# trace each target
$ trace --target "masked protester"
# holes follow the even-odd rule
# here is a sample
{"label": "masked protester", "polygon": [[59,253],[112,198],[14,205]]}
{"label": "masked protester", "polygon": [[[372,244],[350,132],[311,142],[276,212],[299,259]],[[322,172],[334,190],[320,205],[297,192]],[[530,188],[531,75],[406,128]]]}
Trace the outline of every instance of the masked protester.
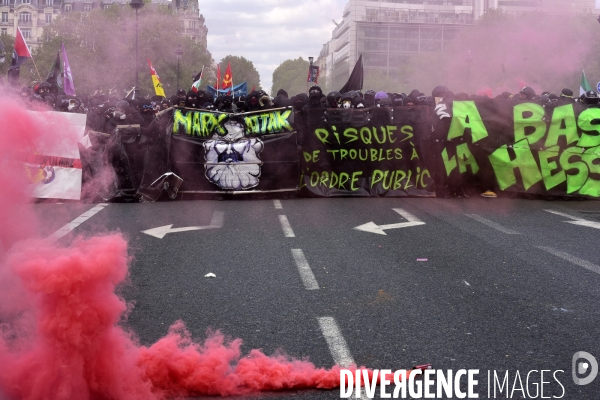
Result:
{"label": "masked protester", "polygon": [[277,95],[273,101],[273,104],[275,108],[289,107],[293,106],[293,101],[287,97],[287,93],[281,89],[280,88]]}
{"label": "masked protester", "polygon": [[269,109],[273,108],[273,103],[270,96],[266,93],[259,98],[259,102],[261,110]]}
{"label": "masked protester", "polygon": [[46,100],[44,100],[45,96],[49,94],[51,86],[49,83],[44,81],[34,86],[34,93],[31,100],[43,102]]}
{"label": "masked protester", "polygon": [[254,91],[249,94],[249,95],[246,100],[245,111],[253,111],[260,110],[259,95],[258,91]]}
{"label": "masked protester", "polygon": [[593,90],[590,90],[586,92],[581,96],[581,102],[586,105],[591,106],[595,108],[599,106],[599,97],[597,92]]}
{"label": "masked protester", "polygon": [[233,100],[232,96],[223,96],[222,95],[220,104],[218,108],[219,111],[227,112],[231,113],[234,112],[233,107]]}
{"label": "masked protester", "polygon": [[163,99],[160,103],[160,108],[161,110],[165,110],[172,106],[169,100],[167,99]]}
{"label": "masked protester", "polygon": [[354,103],[354,98],[351,94],[350,92],[343,94],[340,101],[340,108],[347,109],[349,109],[353,107]]}
{"label": "masked protester", "polygon": [[185,107],[198,109],[200,108],[200,104],[198,102],[197,93],[191,90],[187,93],[186,104],[185,102]]}
{"label": "masked protester", "polygon": [[324,96],[320,87],[315,85],[309,89],[308,102],[303,108],[303,112],[304,111],[312,109],[317,109],[326,108],[326,106],[321,102],[321,98]]}
{"label": "masked protester", "polygon": [[175,105],[179,107],[185,107],[187,98],[187,95],[185,91],[186,90],[180,89],[177,92],[175,101]]}
{"label": "masked protester", "polygon": [[128,102],[124,100],[120,100],[122,101],[117,102],[111,117],[106,123],[104,131],[107,133],[112,134],[118,125],[131,125],[138,124],[143,125],[144,121],[143,117],[134,108],[130,106]]}
{"label": "masked protester", "polygon": [[338,92],[330,92],[327,96],[327,107],[330,108],[339,108],[342,95]]}
{"label": "masked protester", "polygon": [[208,101],[212,101],[210,100],[209,100],[207,95],[205,91],[201,90],[200,89],[197,93],[198,104],[201,106],[202,106]]}
{"label": "masked protester", "polygon": [[139,107],[139,112],[142,117],[143,121],[141,124],[141,127],[144,128],[148,127],[152,122],[154,118],[154,106],[149,102],[143,102]]}
{"label": "masked protester", "polygon": [[527,86],[520,90],[519,97],[522,100],[530,100],[528,101],[534,100],[534,98],[536,95],[535,90],[534,92],[533,88]]}
{"label": "masked protester", "polygon": [[308,97],[305,93],[301,93],[297,95],[292,97],[292,101],[293,105],[295,111],[301,111],[303,108],[308,102]]}

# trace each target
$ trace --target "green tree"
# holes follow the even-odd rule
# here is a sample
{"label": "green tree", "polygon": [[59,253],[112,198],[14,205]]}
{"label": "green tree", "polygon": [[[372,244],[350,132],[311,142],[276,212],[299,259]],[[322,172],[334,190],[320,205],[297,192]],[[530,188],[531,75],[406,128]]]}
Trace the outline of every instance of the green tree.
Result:
{"label": "green tree", "polygon": [[4,44],[5,50],[5,58],[6,58],[4,63],[0,64],[0,74],[4,77],[6,77],[9,66],[10,67],[12,59],[12,54],[14,46],[15,39],[13,36],[3,33],[0,36],[0,41]]}
{"label": "green tree", "polygon": [[254,66],[253,62],[243,57],[231,55],[227,55],[220,61],[221,77],[223,77],[228,64],[229,62],[231,65],[233,80],[233,85],[237,85],[243,82],[247,82],[249,92],[254,86],[257,90],[261,89],[260,82],[260,77],[258,72]]}
{"label": "green tree", "polygon": [[299,93],[307,93],[307,77],[309,65],[309,62],[299,57],[298,59],[285,61],[273,71],[273,85],[270,93],[274,96],[279,89],[283,89],[288,93],[290,97]]}
{"label": "green tree", "polygon": [[[211,55],[203,46],[182,35],[182,23],[173,12],[162,6],[154,7],[148,5],[139,11],[139,60],[135,61],[135,13],[129,7],[123,8],[118,5],[114,5],[108,9],[97,9],[90,12],[73,12],[62,16],[44,28],[45,41],[32,54],[43,80],[45,78],[63,42],[65,45],[78,94],[93,93],[97,88],[105,91],[112,90],[119,94],[123,93],[135,84],[135,69],[137,63],[140,87],[153,94],[154,92],[146,59],[151,61],[161,80],[167,96],[174,94],[177,88],[177,59],[174,53],[177,44],[181,44],[183,52],[180,62],[180,86],[186,90],[191,87],[193,77],[203,65],[207,66],[204,76],[205,82],[214,79],[213,62]],[[38,78],[35,69],[21,69],[22,80],[27,83]]]}

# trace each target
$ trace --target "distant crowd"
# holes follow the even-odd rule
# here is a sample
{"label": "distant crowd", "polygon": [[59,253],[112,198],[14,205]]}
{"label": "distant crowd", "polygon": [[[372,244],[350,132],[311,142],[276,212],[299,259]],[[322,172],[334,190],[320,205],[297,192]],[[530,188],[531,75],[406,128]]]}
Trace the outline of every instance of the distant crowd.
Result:
{"label": "distant crowd", "polygon": [[[254,91],[246,96],[236,96],[226,95],[215,98],[208,92],[201,90],[179,90],[169,98],[158,96],[142,96],[133,89],[126,97],[119,97],[114,94],[105,94],[99,91],[90,96],[78,97],[52,93],[58,88],[45,81],[30,87],[24,87],[16,93],[31,109],[50,109],[63,112],[86,113],[88,117],[88,127],[94,131],[110,133],[119,125],[138,124],[143,128],[148,127],[157,114],[174,106],[179,107],[235,113],[286,107],[292,107],[297,111],[322,108],[345,108],[396,107],[426,105],[433,108],[441,100],[468,100],[488,96],[482,95],[470,95],[464,92],[454,93],[444,86],[437,86],[429,96],[415,89],[408,94],[369,90],[364,91],[354,90],[345,93],[331,92],[325,95],[319,86],[312,86],[307,93],[300,93],[290,97],[286,91],[281,88],[274,98],[262,90]],[[599,104],[599,97],[597,92],[590,90],[578,98],[574,97],[573,91],[565,88],[558,94],[544,92],[538,95],[531,87],[524,87],[519,93],[513,94],[505,92],[495,97],[503,99],[536,102],[544,106],[557,103],[579,102],[588,105]]]}

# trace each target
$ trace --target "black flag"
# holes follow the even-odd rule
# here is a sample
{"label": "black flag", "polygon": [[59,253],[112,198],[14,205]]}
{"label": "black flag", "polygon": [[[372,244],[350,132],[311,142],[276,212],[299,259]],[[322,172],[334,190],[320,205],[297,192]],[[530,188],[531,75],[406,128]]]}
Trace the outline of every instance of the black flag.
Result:
{"label": "black flag", "polygon": [[62,87],[61,67],[60,50],[57,54],[55,61],[51,70],[48,75],[46,80],[51,86],[50,92],[55,95],[58,93],[58,89]]}
{"label": "black flag", "polygon": [[348,80],[344,86],[340,89],[340,93],[344,93],[348,92],[352,90],[362,90],[363,86],[363,79],[364,75],[363,70],[363,64],[362,53],[358,59],[352,72]]}

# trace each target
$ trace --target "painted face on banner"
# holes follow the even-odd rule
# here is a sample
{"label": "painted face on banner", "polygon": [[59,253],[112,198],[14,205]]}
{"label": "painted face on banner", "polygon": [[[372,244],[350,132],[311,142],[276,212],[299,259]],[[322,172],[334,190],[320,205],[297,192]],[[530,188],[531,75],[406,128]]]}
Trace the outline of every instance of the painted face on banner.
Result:
{"label": "painted face on banner", "polygon": [[205,155],[205,175],[210,182],[225,190],[243,190],[252,188],[258,185],[261,172],[262,160],[258,157],[264,146],[263,142],[256,138],[244,138],[244,125],[235,121],[228,121],[223,125],[228,133],[223,137],[213,136],[212,140],[204,141]]}

